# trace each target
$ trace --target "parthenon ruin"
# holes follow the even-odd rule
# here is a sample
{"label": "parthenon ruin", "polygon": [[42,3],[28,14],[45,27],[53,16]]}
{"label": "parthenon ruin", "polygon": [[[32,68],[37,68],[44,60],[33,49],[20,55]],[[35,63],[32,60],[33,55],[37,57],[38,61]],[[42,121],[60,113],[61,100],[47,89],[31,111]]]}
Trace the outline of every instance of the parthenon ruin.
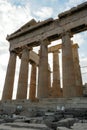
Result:
{"label": "parthenon ruin", "polygon": [[[10,52],[10,56],[8,65],[7,70],[5,82],[2,96],[2,100],[12,100],[13,87],[14,81],[16,64],[16,60],[17,56],[19,56],[21,60],[20,70],[19,75],[17,92],[16,99],[25,99],[27,98],[28,84],[28,80],[29,62],[32,66],[30,81],[30,84],[29,99],[34,100],[45,98],[57,98],[62,97],[66,98],[75,97],[81,97],[83,94],[82,83],[81,72],[79,63],[78,44],[74,44],[72,40],[71,39],[74,35],[83,31],[87,30],[87,2],[84,3],[73,8],[60,14],[59,14],[57,19],[54,19],[50,18],[44,21],[38,22],[37,22],[33,19],[27,23],[15,32],[12,34],[7,36],[7,40],[9,41],[10,46],[9,50]],[[49,52],[53,54],[53,82],[51,87],[51,72],[50,67],[48,61],[48,56]],[[63,88],[61,88],[60,83],[60,75],[59,56],[59,52],[60,48],[62,51],[62,80]],[[55,46],[49,47],[47,46],[51,44],[52,41],[62,39],[62,43]],[[35,51],[34,53],[33,47],[38,47],[36,46],[40,46],[40,49],[38,55]],[[36,89],[36,78],[38,75],[38,84]],[[37,76],[36,70],[38,66],[38,74]],[[36,95],[36,90],[37,92],[37,98]]]}

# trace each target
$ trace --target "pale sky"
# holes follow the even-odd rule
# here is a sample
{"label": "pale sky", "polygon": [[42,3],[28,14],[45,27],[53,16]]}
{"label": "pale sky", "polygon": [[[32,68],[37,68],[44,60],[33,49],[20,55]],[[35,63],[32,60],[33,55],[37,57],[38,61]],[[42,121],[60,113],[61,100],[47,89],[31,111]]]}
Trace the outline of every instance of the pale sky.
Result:
{"label": "pale sky", "polygon": [[[33,18],[38,21],[45,20],[48,18],[57,18],[58,14],[75,6],[82,3],[87,1],[87,0],[0,0],[0,73],[0,97],[1,97],[4,84],[4,83],[6,72],[9,56],[9,44],[6,40],[7,33],[8,34],[10,34],[15,31],[27,22]],[[79,49],[80,63],[81,67],[86,66],[87,66],[87,31],[85,31],[85,32],[74,35],[73,40],[79,44]],[[18,79],[19,69],[19,62],[20,62],[17,58],[17,63],[15,81],[15,86],[14,90],[16,91]],[[87,67],[81,69],[82,71],[82,75],[83,83],[86,83],[87,81]],[[53,45],[55,44],[54,42]]]}

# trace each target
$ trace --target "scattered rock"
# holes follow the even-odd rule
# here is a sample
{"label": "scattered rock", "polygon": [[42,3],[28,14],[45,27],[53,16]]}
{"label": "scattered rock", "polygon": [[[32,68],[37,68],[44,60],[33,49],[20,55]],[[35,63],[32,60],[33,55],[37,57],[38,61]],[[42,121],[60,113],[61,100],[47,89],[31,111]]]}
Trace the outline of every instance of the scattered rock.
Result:
{"label": "scattered rock", "polygon": [[[82,130],[86,129],[85,128],[87,129],[87,123],[86,117],[87,113],[87,110],[85,109],[81,110],[83,109],[77,110],[79,109],[71,109],[57,110],[56,112],[54,111],[47,111],[36,109],[28,109],[26,110],[22,109],[18,110],[20,111],[20,115],[16,115],[9,112],[7,113],[9,114],[5,113],[4,113],[0,115],[0,124],[5,123],[19,123],[17,122],[21,123],[25,123],[26,125],[28,124],[32,124],[33,127],[33,124],[37,124],[36,125],[40,124],[44,125],[43,124],[47,126],[46,130],[71,130],[72,127],[72,130],[77,130],[77,129]],[[82,127],[83,127],[84,129],[82,129]],[[84,125],[84,124],[86,124],[86,125]],[[83,126],[83,124],[84,126],[84,128]],[[80,128],[81,126],[81,129]]]}
{"label": "scattered rock", "polygon": [[75,123],[71,128],[74,130],[87,130],[87,123]]}
{"label": "scattered rock", "polygon": [[71,130],[71,129],[64,127],[57,127],[57,130]]}
{"label": "scattered rock", "polygon": [[33,110],[25,110],[19,114],[22,116],[31,117],[36,117],[37,115],[37,111],[36,111],[32,109]]}
{"label": "scattered rock", "polygon": [[69,128],[72,126],[73,126],[74,123],[78,121],[77,119],[73,118],[65,118],[67,119],[63,119],[58,122],[58,126],[63,126]]}

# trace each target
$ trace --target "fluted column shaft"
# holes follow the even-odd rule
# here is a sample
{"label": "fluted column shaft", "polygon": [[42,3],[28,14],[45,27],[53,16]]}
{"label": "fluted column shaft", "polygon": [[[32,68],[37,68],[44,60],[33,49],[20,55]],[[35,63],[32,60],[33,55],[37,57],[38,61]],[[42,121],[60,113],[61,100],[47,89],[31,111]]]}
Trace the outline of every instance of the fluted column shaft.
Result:
{"label": "fluted column shaft", "polygon": [[59,64],[59,58],[58,51],[54,51],[53,54],[53,82],[52,91],[53,89],[52,96],[55,97],[60,97],[61,95],[60,82],[60,77]]}
{"label": "fluted column shaft", "polygon": [[82,80],[80,67],[79,62],[78,48],[78,44],[74,44],[72,48],[73,54],[74,67],[75,73],[76,84],[77,92],[77,96],[82,96],[83,92],[82,85]]}
{"label": "fluted column shaft", "polygon": [[32,63],[31,76],[30,84],[29,97],[30,100],[33,101],[35,100],[36,92],[36,64],[34,63]]}
{"label": "fluted column shaft", "polygon": [[21,63],[19,76],[18,85],[17,94],[16,98],[19,99],[26,99],[27,98],[27,94],[28,80],[28,67],[29,55],[29,51],[26,47],[25,49],[23,49],[21,60]]}
{"label": "fluted column shaft", "polygon": [[38,94],[37,92],[38,98],[47,98],[48,96],[48,50],[47,45],[45,40],[43,41],[41,41],[40,50],[40,54],[39,58],[40,56],[39,63],[39,67],[38,82]]}
{"label": "fluted column shaft", "polygon": [[15,71],[16,63],[16,54],[14,52],[10,52],[10,56],[8,64],[6,76],[5,81],[4,87],[3,91],[2,100],[12,99],[13,88],[14,80]]}
{"label": "fluted column shaft", "polygon": [[52,71],[48,70],[48,89],[49,93],[48,91],[49,95],[48,93],[49,97],[51,97],[51,72]]}
{"label": "fluted column shaft", "polygon": [[76,93],[76,83],[75,79],[74,64],[73,60],[72,47],[70,37],[70,36],[69,32],[66,32],[62,37],[62,69],[63,75],[62,73],[63,79],[63,96],[66,97],[73,97],[77,96]]}

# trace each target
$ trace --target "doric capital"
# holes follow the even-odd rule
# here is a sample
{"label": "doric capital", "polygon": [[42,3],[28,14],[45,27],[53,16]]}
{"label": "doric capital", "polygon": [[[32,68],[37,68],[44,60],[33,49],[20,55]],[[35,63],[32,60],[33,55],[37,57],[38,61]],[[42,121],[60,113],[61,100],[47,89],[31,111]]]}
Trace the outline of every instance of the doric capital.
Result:
{"label": "doric capital", "polygon": [[36,63],[32,60],[30,60],[30,64],[33,65],[37,66],[36,65]]}
{"label": "doric capital", "polygon": [[15,51],[10,51],[10,55],[17,55]]}
{"label": "doric capital", "polygon": [[61,35],[61,37],[66,36],[70,36],[70,38],[73,37],[73,36],[71,32],[72,31],[64,31]]}
{"label": "doric capital", "polygon": [[52,53],[57,52],[59,53],[59,49],[63,48],[62,47],[62,44],[57,44],[59,45],[52,46],[48,48],[48,53]]}
{"label": "doric capital", "polygon": [[26,45],[22,47],[22,50],[28,50],[28,51],[32,50],[32,47],[29,47]]}
{"label": "doric capital", "polygon": [[49,45],[50,43],[48,39],[42,39],[38,41],[41,43],[39,44],[45,45]]}
{"label": "doric capital", "polygon": [[56,50],[51,53],[60,53],[60,51],[58,50]]}
{"label": "doric capital", "polygon": [[74,45],[73,43],[73,48],[74,48],[78,49],[79,47],[77,43],[75,43]]}

